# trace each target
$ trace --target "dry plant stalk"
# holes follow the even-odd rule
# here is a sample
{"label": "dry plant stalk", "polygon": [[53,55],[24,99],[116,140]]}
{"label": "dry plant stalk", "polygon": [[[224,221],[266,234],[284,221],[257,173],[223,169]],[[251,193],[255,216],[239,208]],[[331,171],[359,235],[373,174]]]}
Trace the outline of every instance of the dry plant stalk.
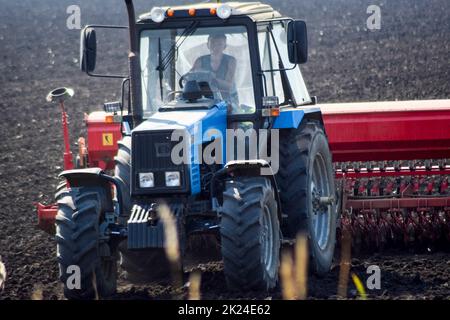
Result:
{"label": "dry plant stalk", "polygon": [[167,257],[170,264],[172,276],[173,283],[174,287],[181,287],[182,283],[181,270],[180,256],[178,236],[177,228],[175,219],[169,208],[166,204],[163,204],[158,207],[158,212],[162,222],[164,226],[165,244],[165,248]]}
{"label": "dry plant stalk", "polygon": [[342,298],[347,298],[347,292],[349,279],[349,275],[351,264],[351,237],[349,231],[344,229],[342,234],[341,243],[341,253],[340,270],[338,288],[338,296]]}
{"label": "dry plant stalk", "polygon": [[293,274],[293,260],[291,254],[287,249],[282,252],[281,263],[281,268],[280,272],[282,285],[282,295],[284,300],[295,300],[296,292],[295,288],[295,284]]}
{"label": "dry plant stalk", "polygon": [[95,268],[93,269],[92,278],[92,283],[95,294],[95,300],[99,300],[99,297],[97,285],[97,281],[96,277]]}
{"label": "dry plant stalk", "polygon": [[307,298],[308,262],[309,264],[308,248],[308,244],[306,235],[301,233],[297,235],[295,246],[295,264],[294,262],[290,250],[284,250],[281,259],[281,268],[280,272],[282,284],[282,289],[283,299],[288,300],[302,299],[303,300]]}
{"label": "dry plant stalk", "polygon": [[191,273],[189,279],[190,287],[189,285],[189,290],[188,299],[191,300],[200,300],[201,298],[200,286],[201,282],[201,272],[197,270],[192,272]]}
{"label": "dry plant stalk", "polygon": [[6,268],[2,261],[1,256],[0,257],[0,290],[1,292],[4,288],[6,280],[7,275]]}
{"label": "dry plant stalk", "polygon": [[303,300],[307,298],[307,289],[308,267],[308,247],[307,238],[305,234],[298,234],[297,236],[295,248],[295,275],[296,291],[298,295],[298,299]]}

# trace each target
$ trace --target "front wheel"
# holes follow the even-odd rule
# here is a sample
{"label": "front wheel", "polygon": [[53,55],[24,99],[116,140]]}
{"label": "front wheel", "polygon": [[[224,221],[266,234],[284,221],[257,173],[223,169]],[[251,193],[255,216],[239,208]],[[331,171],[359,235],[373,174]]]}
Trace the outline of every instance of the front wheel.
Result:
{"label": "front wheel", "polygon": [[116,249],[107,242],[99,237],[99,224],[102,212],[102,190],[98,188],[74,188],[60,192],[58,202],[58,212],[56,218],[56,230],[57,256],[60,272],[60,279],[63,283],[65,297],[69,299],[90,299],[107,297],[115,293],[117,283],[117,256]]}
{"label": "front wheel", "polygon": [[259,177],[241,177],[227,182],[225,191],[223,195],[223,204],[221,226],[222,255],[224,262],[224,272],[229,289],[242,291],[247,290],[268,290],[274,288],[278,281],[278,271],[280,256],[280,232],[277,205],[270,179]]}

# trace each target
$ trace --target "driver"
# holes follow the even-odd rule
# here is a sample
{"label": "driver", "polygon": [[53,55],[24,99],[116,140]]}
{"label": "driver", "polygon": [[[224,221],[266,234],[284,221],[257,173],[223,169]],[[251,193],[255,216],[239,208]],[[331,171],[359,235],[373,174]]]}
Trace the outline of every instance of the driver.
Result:
{"label": "driver", "polygon": [[235,82],[236,60],[233,56],[225,54],[226,45],[227,38],[225,34],[214,34],[209,36],[207,44],[210,54],[197,58],[191,71],[207,71],[211,72],[214,81],[216,82],[219,89],[224,100],[228,102],[234,107],[236,107],[238,103],[238,97]]}

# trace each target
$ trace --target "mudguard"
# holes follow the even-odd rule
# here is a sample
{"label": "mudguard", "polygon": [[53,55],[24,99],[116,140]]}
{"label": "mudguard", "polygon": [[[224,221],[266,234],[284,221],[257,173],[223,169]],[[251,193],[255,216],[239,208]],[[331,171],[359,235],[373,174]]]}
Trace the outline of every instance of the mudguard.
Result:
{"label": "mudguard", "polygon": [[[278,216],[281,222],[282,217],[281,202],[275,177],[269,163],[263,159],[256,159],[252,160],[235,160],[227,162],[225,166],[221,170],[217,172],[214,179],[211,184],[215,185],[215,179],[225,176],[243,176],[260,177],[260,176],[269,178],[271,182],[275,192],[275,198],[277,202],[278,212]],[[265,174],[261,175],[261,169],[266,169]]]}
{"label": "mudguard", "polygon": [[273,124],[272,129],[294,129],[298,128],[303,119],[316,120],[323,124],[322,116],[320,108],[308,108],[304,109],[296,108],[285,108],[280,110],[279,116],[275,118]]}
{"label": "mudguard", "polygon": [[119,208],[120,215],[123,215],[122,208],[123,208],[122,191],[119,181],[114,177],[105,174],[101,168],[87,168],[83,169],[79,169],[67,170],[59,174],[59,177],[64,177],[68,182],[71,188],[84,187],[100,187],[104,189],[105,203],[103,204],[105,209],[109,211],[113,210],[114,206],[113,203],[111,185],[112,184],[116,187],[117,197]]}

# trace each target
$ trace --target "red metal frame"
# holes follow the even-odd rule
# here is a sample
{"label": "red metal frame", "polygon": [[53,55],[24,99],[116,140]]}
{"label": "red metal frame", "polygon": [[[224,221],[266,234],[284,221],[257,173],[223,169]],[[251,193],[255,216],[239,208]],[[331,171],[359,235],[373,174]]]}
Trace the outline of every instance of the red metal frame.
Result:
{"label": "red metal frame", "polygon": [[[55,233],[55,220],[57,213],[58,208],[57,204],[46,205],[39,203],[35,203],[38,217],[38,224],[39,228],[51,234]],[[68,129],[67,114],[64,107],[64,103],[61,99],[60,103],[60,107],[62,115],[62,124],[64,144],[64,152],[63,156],[64,164],[64,170],[70,170],[74,168],[73,160],[73,156],[70,147],[70,141]]]}
{"label": "red metal frame", "polygon": [[40,203],[36,203],[37,212],[38,218],[38,224],[39,228],[51,234],[53,234],[55,230],[55,220],[57,213],[58,208],[57,204],[45,205],[44,205]]}
{"label": "red metal frame", "polygon": [[64,153],[64,170],[70,170],[74,168],[73,161],[73,157],[72,153],[70,149],[70,142],[68,130],[67,115],[66,111],[65,110],[63,101],[61,99],[60,104],[60,106],[62,114],[62,125],[63,129],[64,145],[65,150]]}
{"label": "red metal frame", "polygon": [[354,179],[376,177],[387,177],[410,176],[427,176],[446,175],[450,175],[450,167],[446,166],[448,167],[440,169],[438,168],[432,168],[431,170],[427,170],[424,168],[416,168],[415,170],[411,170],[408,168],[403,168],[400,170],[395,170],[392,168],[388,168],[383,171],[377,169],[370,171],[364,169],[358,172],[351,170],[346,172],[342,172],[342,170],[337,170],[334,176],[338,179],[343,178],[349,178]]}
{"label": "red metal frame", "polygon": [[450,207],[450,197],[408,197],[406,198],[384,198],[376,199],[378,198],[368,199],[356,199],[348,198],[346,201],[346,207],[348,208],[365,210],[378,209],[403,208],[419,208],[442,207]]}

